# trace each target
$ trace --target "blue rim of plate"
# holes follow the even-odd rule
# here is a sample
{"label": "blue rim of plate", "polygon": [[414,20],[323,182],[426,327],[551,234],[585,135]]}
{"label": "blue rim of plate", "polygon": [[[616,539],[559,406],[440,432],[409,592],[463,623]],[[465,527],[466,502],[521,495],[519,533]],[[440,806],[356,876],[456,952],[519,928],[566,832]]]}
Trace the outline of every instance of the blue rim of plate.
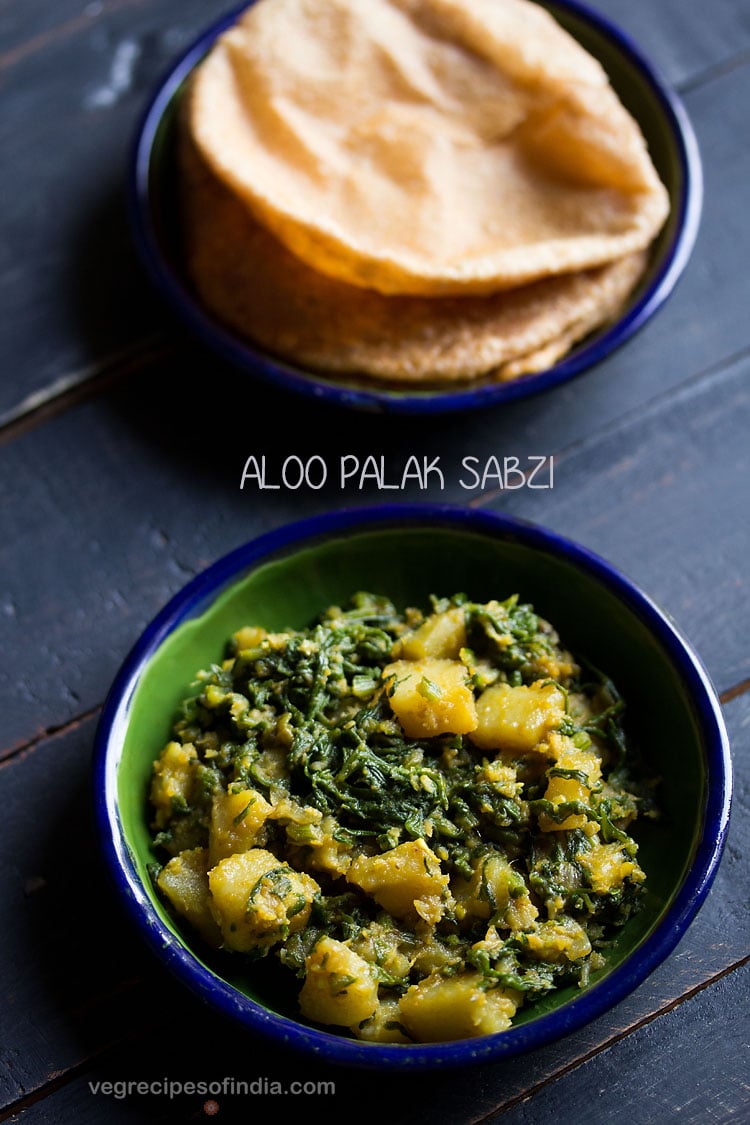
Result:
{"label": "blue rim of plate", "polygon": [[210,349],[235,366],[282,390],[358,411],[424,415],[466,411],[526,397],[548,389],[590,369],[634,335],[654,315],[672,293],[690,257],[699,229],[703,199],[703,180],[700,153],[692,126],[680,99],[661,76],[657,68],[623,30],[578,0],[550,0],[550,6],[589,23],[598,33],[611,41],[649,86],[661,108],[675,146],[680,172],[680,186],[673,235],[663,252],[661,264],[638,299],[618,321],[547,370],[504,383],[481,383],[456,390],[432,390],[417,392],[351,386],[315,372],[306,372],[245,342],[208,313],[191,294],[189,287],[162,249],[151,211],[150,179],[152,148],[163,116],[184,80],[217,38],[251,5],[245,2],[205,30],[180,57],[161,82],[146,109],[138,129],[131,161],[128,190],[129,210],[137,248],[151,280],[184,324]]}
{"label": "blue rim of plate", "polygon": [[[330,1062],[366,1069],[383,1066],[402,1071],[414,1071],[515,1057],[565,1036],[604,1014],[641,984],[671,953],[687,931],[712,885],[724,849],[733,791],[729,740],[716,692],[707,672],[691,644],[664,612],[622,572],[588,549],[548,529],[517,518],[450,505],[398,504],[341,510],[296,521],[266,533],[229,552],[190,581],[148,625],[122,665],[105,702],[95,738],[92,779],[95,822],[105,862],[129,914],[147,944],[173,974],[211,1007],[280,1047],[315,1055]],[[632,952],[603,979],[560,1008],[504,1032],[474,1040],[403,1046],[365,1043],[308,1027],[262,1008],[203,966],[161,921],[140,879],[124,835],[117,807],[117,772],[124,731],[141,670],[175,628],[199,614],[219,593],[260,563],[326,538],[353,532],[404,526],[454,529],[510,540],[573,563],[620,599],[662,644],[683,680],[703,737],[706,772],[706,793],[702,836],[696,844],[690,867],[674,898],[652,930]]]}

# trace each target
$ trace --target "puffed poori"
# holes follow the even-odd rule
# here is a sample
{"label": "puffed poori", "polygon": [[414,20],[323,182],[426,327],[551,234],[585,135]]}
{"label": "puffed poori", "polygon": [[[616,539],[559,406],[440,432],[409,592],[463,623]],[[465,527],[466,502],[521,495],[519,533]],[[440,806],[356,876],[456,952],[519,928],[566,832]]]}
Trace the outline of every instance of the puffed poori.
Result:
{"label": "puffed poori", "polygon": [[546,368],[592,331],[615,317],[643,275],[650,245],[666,220],[669,203],[637,124],[620,102],[600,65],[539,6],[527,0],[288,0],[258,0],[215,44],[193,76],[182,107],[180,159],[187,269],[202,302],[228,326],[272,353],[315,370],[420,386],[491,377],[505,380]]}

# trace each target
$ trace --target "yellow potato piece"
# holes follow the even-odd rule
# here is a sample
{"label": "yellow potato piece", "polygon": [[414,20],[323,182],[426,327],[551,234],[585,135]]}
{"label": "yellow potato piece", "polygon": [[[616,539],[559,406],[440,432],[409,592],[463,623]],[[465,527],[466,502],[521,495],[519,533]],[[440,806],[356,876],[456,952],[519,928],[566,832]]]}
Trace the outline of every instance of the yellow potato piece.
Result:
{"label": "yellow potato piece", "polygon": [[155,825],[159,828],[165,827],[171,819],[175,801],[189,802],[194,773],[194,768],[198,761],[195,749],[190,743],[183,744],[170,740],[154,764],[150,795],[151,802],[156,810]]}
{"label": "yellow potato piece", "polygon": [[565,960],[571,961],[578,960],[591,952],[591,946],[588,936],[581,926],[571,918],[558,921],[547,921],[540,924],[534,932],[526,934],[527,947],[539,960],[558,962]]}
{"label": "yellow potato piece", "polygon": [[397,998],[389,998],[379,1001],[377,1008],[372,1016],[353,1029],[357,1038],[369,1042],[404,1043],[410,1042],[400,1023],[400,1017],[399,1002]]}
{"label": "yellow potato piece", "polygon": [[507,1029],[519,1005],[519,994],[509,990],[498,988],[487,990],[481,988],[481,975],[471,972],[450,977],[430,976],[410,988],[402,998],[399,1005],[400,1021],[413,1038],[421,1042],[443,1042],[496,1033]]}
{"label": "yellow potato piece", "polygon": [[256,648],[268,634],[264,628],[256,626],[244,626],[235,633],[232,638],[238,651],[245,649]]}
{"label": "yellow potato piece", "polygon": [[158,887],[179,914],[183,916],[211,946],[218,947],[221,943],[221,933],[211,912],[208,873],[210,864],[208,850],[203,847],[184,851],[170,860],[162,869],[157,879]]}
{"label": "yellow potato piece", "polygon": [[[590,789],[577,780],[558,777],[552,777],[549,781],[544,797],[556,806],[567,802],[578,801],[586,803],[590,796]],[[570,830],[583,827],[587,821],[585,813],[573,813],[562,821],[558,822],[542,812],[539,817],[539,826],[541,830],[546,832],[566,830]]]}
{"label": "yellow potato piece", "polygon": [[646,878],[638,863],[624,853],[619,843],[615,842],[605,844],[596,842],[591,851],[580,855],[579,860],[589,873],[592,890],[597,893],[607,893],[620,887],[626,878],[640,883]]}
{"label": "yellow potato piece", "polygon": [[300,845],[300,853],[304,858],[303,866],[338,876],[345,874],[352,862],[351,845],[334,837],[339,824],[332,815],[322,817],[320,824],[312,827],[309,840]]}
{"label": "yellow potato piece", "polygon": [[477,720],[476,729],[470,732],[470,740],[482,750],[504,750],[525,753],[535,749],[550,729],[559,725],[565,715],[565,702],[563,693],[552,684],[536,683],[530,686],[524,685],[514,687],[501,683],[486,688],[476,702]]}
{"label": "yellow potato piece", "polygon": [[[561,735],[557,732],[551,732],[546,743],[549,752],[555,759],[556,767],[581,773],[588,780],[587,784],[578,779],[555,776],[550,777],[544,796],[555,806],[575,800],[588,803],[592,788],[601,778],[601,762],[595,753],[590,749],[583,750],[576,747],[570,738]],[[584,827],[587,823],[586,813],[574,813],[559,822],[542,812],[539,817],[540,830],[547,832],[566,830]]]}
{"label": "yellow potato piece", "polygon": [[467,681],[467,670],[460,662],[443,658],[427,658],[419,661],[398,660],[386,666],[383,672],[384,681],[395,680],[395,685],[389,692],[390,704],[408,738],[427,738],[446,733],[464,734],[473,730],[477,722],[476,709],[473,693]]}
{"label": "yellow potato piece", "polygon": [[437,922],[443,914],[448,900],[448,876],[442,873],[439,860],[422,838],[402,844],[375,857],[361,856],[354,860],[346,874],[347,880],[375,899],[383,908],[395,917],[414,920],[415,916],[432,923]]}
{"label": "yellow potato piece", "polygon": [[457,659],[461,648],[466,645],[465,611],[460,607],[455,607],[446,611],[429,616],[417,630],[404,636],[401,640],[398,654],[401,658],[409,660],[418,660],[430,657]]}
{"label": "yellow potato piece", "polygon": [[512,868],[508,861],[499,855],[489,854],[476,861],[471,879],[455,878],[452,885],[452,891],[456,904],[456,913],[459,920],[496,918],[496,925],[511,929],[523,928],[518,922],[533,923],[538,911],[531,901],[522,876]]}
{"label": "yellow potato piece", "polygon": [[227,948],[242,952],[263,946],[272,946],[305,925],[309,917],[313,898],[320,888],[310,876],[294,870],[270,852],[258,847],[223,859],[208,874],[211,895],[211,909],[222,935],[223,943]]}
{"label": "yellow potato piece", "polygon": [[373,1016],[378,1006],[378,987],[367,962],[341,942],[324,936],[318,942],[305,963],[306,975],[299,997],[300,1010],[305,1018],[316,1022],[352,1028]]}
{"label": "yellow potato piece", "polygon": [[209,851],[212,868],[221,860],[236,853],[250,850],[257,842],[266,821],[273,811],[272,807],[261,794],[254,790],[244,790],[234,793],[218,794],[213,798],[209,831]]}

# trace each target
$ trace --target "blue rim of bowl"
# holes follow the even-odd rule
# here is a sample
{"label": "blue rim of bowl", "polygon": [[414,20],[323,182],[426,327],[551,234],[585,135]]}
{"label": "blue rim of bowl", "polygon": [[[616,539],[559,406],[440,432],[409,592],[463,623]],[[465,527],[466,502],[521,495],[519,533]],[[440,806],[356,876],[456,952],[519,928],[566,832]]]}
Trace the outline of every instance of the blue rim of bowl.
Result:
{"label": "blue rim of bowl", "polygon": [[347,408],[376,413],[433,414],[464,411],[530,396],[570,379],[593,367],[635,334],[654,315],[672,293],[692,253],[700,223],[703,200],[703,178],[699,147],[682,101],[632,39],[616,25],[578,0],[549,0],[552,6],[588,23],[615,45],[648,84],[661,108],[673,139],[680,170],[680,186],[674,232],[657,271],[631,308],[615,324],[547,370],[504,383],[482,383],[455,391],[441,390],[413,393],[340,384],[322,374],[304,371],[251,346],[222,325],[200,306],[182,277],[164,254],[153,221],[150,203],[150,178],[152,147],[162,118],[178,88],[216,40],[249,5],[244,3],[205,30],[179,58],[158,87],[143,116],[136,135],[128,186],[129,212],[137,246],[149,276],[175,313],[207,347],[232,364],[283,390]]}
{"label": "blue rim of bowl", "polygon": [[[347,509],[303,519],[266,533],[228,553],[189,582],[148,625],[121,667],[103,708],[95,740],[92,781],[95,821],[106,865],[132,919],[149,946],[175,975],[210,1006],[278,1045],[332,1062],[366,1069],[378,1066],[413,1071],[514,1057],[565,1036],[605,1013],[642,983],[674,949],[687,930],[712,885],[724,847],[731,805],[732,775],[729,741],[718,698],[705,667],[687,639],[649,596],[598,555],[549,529],[512,517],[450,505],[400,504]],[[117,806],[117,768],[130,708],[141,671],[172,630],[200,613],[212,599],[259,564],[325,539],[354,532],[403,527],[448,528],[513,541],[573,563],[620,599],[662,644],[683,680],[702,735],[706,772],[706,792],[702,835],[695,846],[691,865],[673,900],[641,943],[602,980],[559,1008],[504,1032],[474,1040],[403,1046],[364,1043],[308,1027],[257,1005],[202,965],[161,921],[140,879],[126,841]]]}

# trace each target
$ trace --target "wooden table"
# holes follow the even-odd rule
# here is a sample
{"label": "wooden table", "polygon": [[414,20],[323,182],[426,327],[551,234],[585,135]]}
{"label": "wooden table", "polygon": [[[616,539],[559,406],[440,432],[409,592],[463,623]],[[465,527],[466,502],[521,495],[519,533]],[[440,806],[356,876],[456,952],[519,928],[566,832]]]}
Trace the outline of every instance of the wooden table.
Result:
{"label": "wooden table", "polygon": [[[3,180],[1,261],[3,376],[0,387],[2,697],[0,895],[2,910],[0,1118],[33,1122],[165,1122],[207,1119],[204,1095],[105,1094],[98,1082],[252,1080],[252,1094],[216,1096],[221,1121],[322,1112],[337,1121],[599,1123],[750,1121],[747,1051],[750,733],[748,470],[750,419],[750,226],[748,222],[750,65],[750,10],[744,0],[599,0],[596,6],[630,32],[682,95],[702,148],[706,186],[702,227],[694,255],[674,295],[651,323],[604,364],[542,396],[473,415],[418,421],[353,415],[305,402],[310,441],[291,445],[288,419],[303,406],[226,368],[189,341],[148,287],[134,253],[124,207],[123,181],[134,126],[152,87],[175,54],[228,5],[221,0],[1,0],[0,9]],[[376,490],[260,493],[238,487],[245,456],[322,450],[401,457],[411,452],[458,466],[464,455],[555,455],[555,489],[465,496],[450,479],[439,498],[521,515],[578,539],[628,573],[670,613],[698,649],[721,696],[733,745],[736,791],[729,842],[710,898],[674,954],[626,1001],[576,1034],[520,1059],[461,1073],[390,1079],[312,1064],[250,1040],[207,1012],[159,969],[123,916],[99,861],[90,819],[90,757],[99,708],[119,664],[147,621],[196,571],[254,535],[314,511],[383,500]],[[271,1082],[333,1083],[308,1096],[273,1095]]]}

